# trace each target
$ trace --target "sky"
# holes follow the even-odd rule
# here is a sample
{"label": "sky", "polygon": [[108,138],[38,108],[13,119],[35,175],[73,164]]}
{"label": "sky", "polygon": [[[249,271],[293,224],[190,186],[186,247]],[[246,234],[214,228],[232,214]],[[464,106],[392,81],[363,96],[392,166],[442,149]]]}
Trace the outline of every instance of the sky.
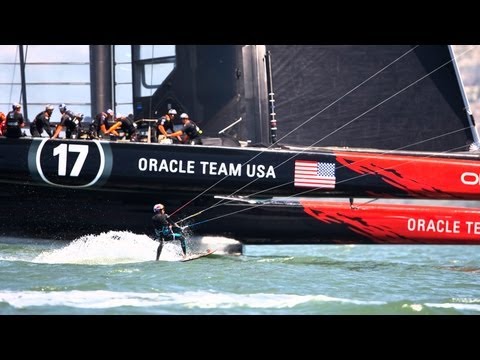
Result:
{"label": "sky", "polygon": [[[89,45],[30,45],[25,49],[27,62],[26,68],[28,113],[28,118],[32,119],[49,104],[56,106],[64,102],[69,109],[76,113],[81,112],[88,116],[91,116],[91,108],[89,56]],[[18,62],[18,45],[0,45],[0,111],[7,112],[11,109],[11,104],[15,102],[23,102],[21,98],[21,79],[19,66],[8,64]],[[131,66],[126,64],[118,64],[116,68],[117,82],[131,83],[117,85],[117,102],[130,102],[128,106],[120,105],[118,111],[127,113],[132,111]],[[131,54],[129,46],[119,46],[119,61],[125,62],[130,61]],[[57,122],[61,119],[59,111],[54,111],[51,122]]]}
{"label": "sky", "polygon": [[[81,112],[88,116],[90,115],[90,94],[89,45],[30,45],[26,50],[27,61],[26,76],[28,82],[27,91],[30,119],[44,109],[45,105],[50,104],[57,106],[61,103],[66,103],[73,112]],[[480,46],[466,45],[454,45],[454,49],[457,56],[462,55],[457,59],[463,81],[475,118],[480,119]],[[9,112],[12,102],[22,102],[20,96],[20,77],[19,66],[5,64],[18,61],[18,47],[14,45],[0,45],[0,111]],[[125,114],[132,112],[131,67],[128,63],[131,59],[130,45],[116,45],[117,62],[125,63],[116,65],[116,79],[123,84],[117,85],[117,102],[130,103],[118,106],[117,111]],[[156,46],[141,46],[141,58],[162,56],[174,54],[173,46]],[[161,73],[159,81],[167,76],[174,65],[170,67],[156,70]],[[51,122],[58,122],[61,114],[55,110]],[[59,65],[50,65],[51,61],[64,63]],[[142,95],[148,95],[142,89]],[[65,64],[72,61],[74,64]]]}

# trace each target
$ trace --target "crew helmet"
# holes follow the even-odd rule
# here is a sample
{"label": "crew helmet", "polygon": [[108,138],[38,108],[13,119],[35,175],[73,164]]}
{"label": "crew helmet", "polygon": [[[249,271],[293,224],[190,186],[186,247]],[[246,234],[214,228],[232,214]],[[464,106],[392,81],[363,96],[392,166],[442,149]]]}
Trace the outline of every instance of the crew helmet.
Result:
{"label": "crew helmet", "polygon": [[59,105],[59,109],[61,112],[65,112],[67,108],[66,106],[67,105],[63,103]]}
{"label": "crew helmet", "polygon": [[109,115],[112,115],[112,117],[114,113],[112,109],[109,109],[105,112]]}
{"label": "crew helmet", "polygon": [[48,104],[45,109],[47,111],[52,111],[54,110],[54,106],[49,104]]}
{"label": "crew helmet", "polygon": [[21,107],[22,106],[18,103],[13,103],[12,106],[13,110],[20,109]]}
{"label": "crew helmet", "polygon": [[180,116],[181,119],[188,119],[189,117],[190,116],[186,113],[182,113]]}
{"label": "crew helmet", "polygon": [[163,209],[165,209],[164,205],[159,203],[160,204],[155,204],[153,208],[153,210],[155,213],[159,212]]}
{"label": "crew helmet", "polygon": [[168,112],[168,114],[175,115],[177,114],[177,111],[176,110],[172,108],[173,109],[169,109]]}

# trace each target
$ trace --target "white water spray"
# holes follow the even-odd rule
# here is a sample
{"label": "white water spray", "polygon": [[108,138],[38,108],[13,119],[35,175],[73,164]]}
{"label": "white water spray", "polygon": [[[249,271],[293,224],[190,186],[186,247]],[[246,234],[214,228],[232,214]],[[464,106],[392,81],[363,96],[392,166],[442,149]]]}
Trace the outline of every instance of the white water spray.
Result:
{"label": "white water spray", "polygon": [[[149,261],[155,260],[158,243],[146,235],[136,234],[126,231],[110,231],[96,235],[87,235],[75,240],[67,245],[59,249],[44,251],[33,259],[33,262],[54,264],[59,263],[105,265],[120,263],[131,263]],[[178,260],[181,256],[181,250],[179,244],[173,242],[171,243],[166,243],[163,249],[160,260],[173,261]]]}

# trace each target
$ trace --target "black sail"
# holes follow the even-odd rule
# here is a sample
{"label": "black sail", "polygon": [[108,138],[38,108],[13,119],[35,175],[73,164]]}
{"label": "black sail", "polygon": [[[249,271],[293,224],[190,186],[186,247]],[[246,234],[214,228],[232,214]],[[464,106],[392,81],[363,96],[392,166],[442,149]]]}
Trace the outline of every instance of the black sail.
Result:
{"label": "black sail", "polygon": [[[336,146],[427,151],[464,151],[473,140],[464,99],[449,48],[443,45],[327,45],[268,45],[267,50],[271,51],[279,138],[296,129],[281,141],[285,144],[296,145]],[[387,68],[335,104],[331,104],[389,64]],[[300,124],[310,119],[308,123],[297,129]]]}

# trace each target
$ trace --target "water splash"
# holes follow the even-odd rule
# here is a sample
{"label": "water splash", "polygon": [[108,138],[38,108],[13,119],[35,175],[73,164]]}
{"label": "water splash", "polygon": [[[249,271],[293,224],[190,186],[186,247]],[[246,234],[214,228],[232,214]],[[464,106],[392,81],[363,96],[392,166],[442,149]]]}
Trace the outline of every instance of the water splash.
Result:
{"label": "water splash", "polygon": [[[97,235],[87,235],[75,240],[62,248],[44,251],[34,258],[32,262],[55,264],[80,264],[107,265],[121,263],[129,263],[149,261],[155,260],[158,243],[146,235],[135,234],[127,231],[111,231]],[[181,256],[181,250],[179,245],[175,243],[166,243],[163,249],[160,260],[171,261],[178,260]]]}

